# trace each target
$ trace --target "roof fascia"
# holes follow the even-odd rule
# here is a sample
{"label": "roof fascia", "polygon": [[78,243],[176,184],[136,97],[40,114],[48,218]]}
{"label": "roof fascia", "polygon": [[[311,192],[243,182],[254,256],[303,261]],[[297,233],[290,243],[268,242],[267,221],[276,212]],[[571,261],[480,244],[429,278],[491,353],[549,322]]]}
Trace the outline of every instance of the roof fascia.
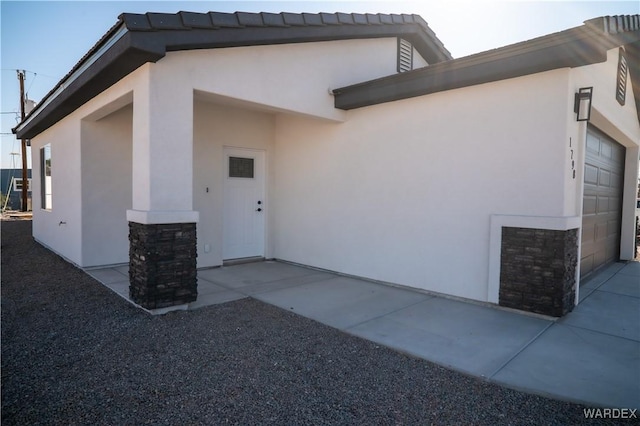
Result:
{"label": "roof fascia", "polygon": [[435,64],[418,70],[366,82],[333,90],[336,108],[346,110],[464,87],[507,79],[567,67],[576,67],[606,61],[606,50],[619,45],[620,41],[617,37],[605,37],[587,27],[583,26],[524,42],[462,58]]}
{"label": "roof fascia", "polygon": [[146,62],[156,61],[165,54],[157,51],[153,51],[147,43],[140,43],[135,34],[127,31],[125,27],[121,27],[98,48],[91,53],[72,70],[37,106],[13,131],[18,138],[31,138],[43,131],[63,118],[85,103],[97,94],[114,84],[124,76],[133,71]]}
{"label": "roof fascia", "polygon": [[240,30],[236,28],[221,28],[214,30],[215,37],[211,37],[212,30],[206,29],[199,29],[147,32],[137,33],[164,45],[166,51],[216,48],[281,44],[356,39],[395,37],[405,37],[419,45],[422,54],[432,57],[432,62],[445,60],[444,54],[426,47],[428,36],[419,33],[424,29],[418,24],[414,23],[406,24],[363,26],[352,25],[283,27],[247,27]]}

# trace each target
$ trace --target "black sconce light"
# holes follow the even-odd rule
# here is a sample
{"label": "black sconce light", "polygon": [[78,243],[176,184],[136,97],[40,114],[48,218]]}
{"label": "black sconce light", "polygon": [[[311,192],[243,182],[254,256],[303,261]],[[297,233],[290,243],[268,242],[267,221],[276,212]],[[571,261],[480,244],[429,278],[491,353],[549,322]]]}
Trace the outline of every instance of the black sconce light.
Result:
{"label": "black sconce light", "polygon": [[575,94],[574,107],[574,111],[577,115],[577,121],[589,121],[591,112],[592,95],[593,87],[588,87],[584,88],[580,88],[577,94]]}

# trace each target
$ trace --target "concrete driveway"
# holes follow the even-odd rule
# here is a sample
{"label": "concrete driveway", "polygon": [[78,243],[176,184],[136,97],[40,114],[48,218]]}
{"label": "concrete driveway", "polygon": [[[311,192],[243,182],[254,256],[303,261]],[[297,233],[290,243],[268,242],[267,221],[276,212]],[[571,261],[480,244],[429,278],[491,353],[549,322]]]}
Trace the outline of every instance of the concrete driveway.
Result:
{"label": "concrete driveway", "polygon": [[[581,303],[568,315],[560,319],[530,315],[480,304],[462,301],[275,261],[265,261],[198,271],[198,301],[177,308],[190,309],[251,297],[310,318],[352,334],[459,371],[513,388],[565,400],[612,408],[640,408],[640,262],[617,263],[598,273],[581,287]],[[86,271],[92,276],[128,300],[128,270],[125,266]]]}

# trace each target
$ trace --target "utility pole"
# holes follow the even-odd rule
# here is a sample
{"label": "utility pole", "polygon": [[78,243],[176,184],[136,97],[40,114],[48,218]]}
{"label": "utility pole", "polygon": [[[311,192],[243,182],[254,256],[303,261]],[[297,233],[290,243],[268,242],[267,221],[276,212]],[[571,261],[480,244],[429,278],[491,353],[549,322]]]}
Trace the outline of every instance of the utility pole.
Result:
{"label": "utility pole", "polygon": [[[28,210],[27,195],[28,180],[27,169],[27,152],[26,139],[22,138],[21,141],[22,163],[22,178],[21,207],[21,211],[25,212]],[[21,121],[24,121],[25,117],[25,100],[24,87],[25,71],[17,70],[18,77],[20,85],[20,101]]]}

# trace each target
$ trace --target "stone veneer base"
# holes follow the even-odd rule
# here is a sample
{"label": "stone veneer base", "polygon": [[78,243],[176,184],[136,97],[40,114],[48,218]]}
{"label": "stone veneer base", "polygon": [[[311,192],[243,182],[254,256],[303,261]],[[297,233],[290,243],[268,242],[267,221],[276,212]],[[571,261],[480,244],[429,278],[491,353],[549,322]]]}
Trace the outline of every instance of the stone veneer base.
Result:
{"label": "stone veneer base", "polygon": [[160,224],[142,224],[134,222],[129,222],[129,236],[130,248],[129,271],[130,284],[129,291],[131,300],[147,309],[156,309],[189,303],[197,300],[196,241],[196,223]]}
{"label": "stone veneer base", "polygon": [[577,262],[578,256],[578,229],[572,229],[564,231],[555,230],[503,227],[502,231],[500,275],[499,305],[512,308],[556,317],[560,317],[570,312],[575,304]]}

